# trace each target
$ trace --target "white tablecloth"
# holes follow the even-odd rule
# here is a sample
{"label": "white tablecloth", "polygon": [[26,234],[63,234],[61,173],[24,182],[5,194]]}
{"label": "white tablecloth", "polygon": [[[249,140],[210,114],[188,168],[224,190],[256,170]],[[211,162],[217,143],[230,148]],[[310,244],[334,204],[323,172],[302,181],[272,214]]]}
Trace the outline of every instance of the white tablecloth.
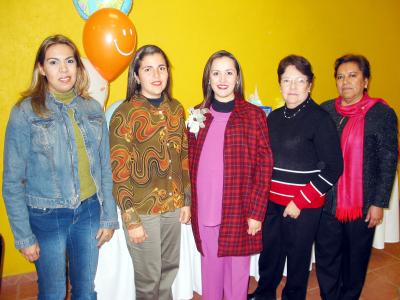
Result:
{"label": "white tablecloth", "polygon": [[[123,230],[119,229],[115,233],[111,241],[103,246],[100,251],[99,262],[95,282],[96,289],[99,300],[126,300],[135,299],[134,286],[134,278],[133,269],[130,256],[127,249]],[[176,278],[172,288],[174,299],[192,299],[194,290],[201,295],[201,274],[200,255],[196,249],[192,232],[191,226],[186,225],[182,225],[180,267]],[[383,223],[378,226],[376,230],[373,247],[383,250],[385,242],[399,242],[399,203],[398,182],[397,175],[395,182],[392,193],[389,209],[385,209]],[[251,259],[250,274],[258,279],[258,255],[253,255]]]}
{"label": "white tablecloth", "polygon": [[[111,240],[100,248],[98,266],[95,281],[95,290],[97,291],[99,300],[124,300],[135,299],[134,273],[131,258],[128,251],[124,234],[123,229],[121,228],[116,230]],[[118,213],[119,223],[122,224],[119,210]]]}
{"label": "white tablecloth", "polygon": [[384,218],[382,224],[378,225],[376,228],[373,244],[373,247],[377,249],[384,249],[384,242],[390,243],[394,243],[399,242],[399,200],[398,177],[397,173],[396,176],[392,191],[389,208],[384,210]]}

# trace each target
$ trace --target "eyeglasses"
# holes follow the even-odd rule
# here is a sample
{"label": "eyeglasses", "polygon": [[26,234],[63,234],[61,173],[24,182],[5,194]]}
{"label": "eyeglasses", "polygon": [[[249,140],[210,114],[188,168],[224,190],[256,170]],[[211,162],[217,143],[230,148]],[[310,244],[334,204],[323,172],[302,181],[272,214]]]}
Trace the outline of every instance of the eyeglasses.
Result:
{"label": "eyeglasses", "polygon": [[288,87],[292,85],[293,84],[296,86],[300,87],[304,87],[308,82],[309,81],[305,78],[301,77],[296,77],[298,78],[282,78],[281,81],[281,85],[284,87]]}

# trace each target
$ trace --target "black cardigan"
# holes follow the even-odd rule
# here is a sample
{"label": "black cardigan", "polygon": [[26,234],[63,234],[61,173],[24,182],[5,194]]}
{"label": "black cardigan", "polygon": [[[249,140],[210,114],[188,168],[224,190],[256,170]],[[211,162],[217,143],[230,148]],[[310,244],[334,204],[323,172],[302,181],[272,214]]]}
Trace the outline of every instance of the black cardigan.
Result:
{"label": "black cardigan", "polygon": [[[397,118],[393,109],[381,103],[377,103],[366,114],[364,134],[364,149],[363,154],[364,158],[363,167],[363,213],[365,216],[371,205],[384,208],[388,207],[396,171],[397,167],[398,153],[398,139]],[[332,116],[340,136],[348,119],[338,114],[335,108],[335,100],[330,100],[320,105]],[[336,209],[336,199],[337,185],[327,193],[324,211],[332,213],[334,216]]]}

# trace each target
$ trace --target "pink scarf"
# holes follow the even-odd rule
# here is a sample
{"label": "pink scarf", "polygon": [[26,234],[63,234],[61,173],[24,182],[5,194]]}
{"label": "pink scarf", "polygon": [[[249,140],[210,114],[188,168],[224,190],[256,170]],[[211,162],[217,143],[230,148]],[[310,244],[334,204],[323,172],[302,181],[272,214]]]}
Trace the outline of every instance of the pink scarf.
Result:
{"label": "pink scarf", "polygon": [[338,179],[336,217],[339,221],[343,222],[355,220],[362,217],[363,199],[363,160],[364,138],[365,116],[369,109],[377,103],[380,102],[387,105],[384,100],[376,98],[370,98],[366,92],[362,99],[357,103],[347,106],[342,106],[342,97],[338,97],[335,101],[335,106],[336,110],[341,116],[349,118],[343,130],[341,137],[341,146],[343,154],[344,164],[344,168],[342,176]]}

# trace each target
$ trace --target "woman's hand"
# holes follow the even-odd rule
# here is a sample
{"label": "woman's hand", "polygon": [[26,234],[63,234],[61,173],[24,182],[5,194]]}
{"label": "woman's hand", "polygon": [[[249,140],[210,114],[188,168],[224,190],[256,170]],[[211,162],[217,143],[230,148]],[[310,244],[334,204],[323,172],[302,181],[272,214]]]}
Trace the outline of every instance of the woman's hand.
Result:
{"label": "woman's hand", "polygon": [[40,248],[37,242],[35,244],[25,248],[20,249],[21,254],[29,261],[32,262],[36,261],[40,256]]}
{"label": "woman's hand", "polygon": [[109,241],[112,237],[114,232],[114,229],[100,228],[97,233],[96,238],[97,241],[98,239],[97,247],[100,248],[104,243]]}
{"label": "woman's hand", "polygon": [[296,205],[293,201],[290,201],[288,205],[286,207],[283,214],[283,217],[287,217],[288,216],[295,219],[300,215],[301,211]]}
{"label": "woman's hand", "polygon": [[146,233],[144,228],[142,224],[139,224],[135,225],[130,228],[128,226],[128,232],[129,240],[134,243],[137,244],[143,243],[148,237],[147,233]]}
{"label": "woman's hand", "polygon": [[365,222],[369,222],[368,227],[368,228],[372,228],[381,223],[382,223],[383,215],[383,208],[372,205],[371,205],[369,209],[366,217]]}
{"label": "woman's hand", "polygon": [[191,213],[190,206],[185,206],[181,208],[180,213],[179,221],[183,224],[190,224],[191,218]]}
{"label": "woman's hand", "polygon": [[248,228],[247,233],[250,235],[254,236],[257,232],[261,230],[262,222],[257,220],[250,218],[247,220],[248,224]]}

